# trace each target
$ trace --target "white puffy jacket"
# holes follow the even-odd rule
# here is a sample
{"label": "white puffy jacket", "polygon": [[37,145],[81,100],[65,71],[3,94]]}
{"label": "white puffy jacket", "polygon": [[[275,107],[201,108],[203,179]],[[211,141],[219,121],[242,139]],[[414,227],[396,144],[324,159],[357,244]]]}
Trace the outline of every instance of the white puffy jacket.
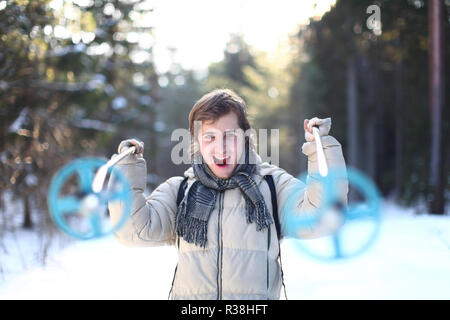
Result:
{"label": "white puffy jacket", "polygon": [[[206,249],[177,238],[174,227],[175,215],[177,211],[176,200],[179,187],[183,177],[179,176],[170,178],[161,184],[147,197],[144,193],[147,173],[145,159],[130,155],[117,164],[131,184],[132,202],[131,218],[127,222],[116,234],[117,239],[123,244],[131,246],[156,246],[168,244],[178,246],[178,265],[173,284],[172,299],[279,299],[281,286],[281,274],[278,260],[279,248],[275,225],[258,232],[254,223],[246,224],[245,199],[238,188],[227,190],[221,193],[208,221]],[[296,178],[277,166],[265,162],[257,155],[257,169],[253,176],[266,202],[268,209],[272,212],[271,194],[267,182],[263,179],[264,175],[272,175],[275,183],[282,233],[286,226],[282,210],[288,196],[301,182]],[[345,167],[341,146],[337,140],[331,136],[323,136],[322,142],[329,167]],[[321,188],[311,184],[299,195],[297,205],[300,214],[316,207],[321,201]],[[308,173],[317,172],[315,142],[306,142],[301,150],[308,156]],[[122,205],[118,202],[108,204],[113,224],[119,219]],[[186,193],[196,178],[191,166],[183,175],[188,177]],[[322,235],[324,231],[317,228],[299,236],[304,237],[316,237]],[[341,191],[346,201],[347,189],[347,182]]]}

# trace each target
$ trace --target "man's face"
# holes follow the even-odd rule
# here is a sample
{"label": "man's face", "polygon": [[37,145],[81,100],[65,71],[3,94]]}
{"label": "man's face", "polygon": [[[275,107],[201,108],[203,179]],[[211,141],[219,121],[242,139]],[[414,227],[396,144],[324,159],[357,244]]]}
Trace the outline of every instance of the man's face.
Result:
{"label": "man's face", "polygon": [[239,127],[237,115],[232,111],[213,122],[203,121],[198,136],[197,136],[201,153],[205,162],[214,174],[217,177],[226,179],[230,177],[237,164],[238,160],[242,154],[244,143],[244,137],[243,130]]}

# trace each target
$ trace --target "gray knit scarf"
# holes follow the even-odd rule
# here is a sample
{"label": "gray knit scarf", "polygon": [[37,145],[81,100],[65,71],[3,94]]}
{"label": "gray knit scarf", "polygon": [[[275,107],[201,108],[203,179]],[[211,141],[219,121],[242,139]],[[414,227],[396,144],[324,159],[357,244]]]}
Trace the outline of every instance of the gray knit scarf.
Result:
{"label": "gray knit scarf", "polygon": [[203,160],[201,154],[197,151],[194,155],[192,162],[194,173],[197,179],[191,186],[178,207],[175,225],[177,235],[189,243],[193,243],[202,247],[206,247],[207,237],[207,225],[209,217],[215,205],[219,192],[238,187],[241,191],[246,201],[246,217],[247,223],[251,223],[256,222],[257,231],[267,228],[273,221],[262,195],[252,176],[255,171],[256,167],[254,159],[249,160],[249,152],[248,143],[246,143],[245,150],[245,163],[239,162],[230,178],[226,179],[217,178]]}

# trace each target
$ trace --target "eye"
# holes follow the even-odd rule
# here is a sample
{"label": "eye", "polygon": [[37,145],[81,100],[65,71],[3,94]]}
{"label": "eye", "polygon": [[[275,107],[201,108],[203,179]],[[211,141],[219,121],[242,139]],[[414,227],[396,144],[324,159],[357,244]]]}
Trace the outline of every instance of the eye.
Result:
{"label": "eye", "polygon": [[214,136],[209,134],[203,136],[203,140],[206,142],[210,142],[214,140]]}
{"label": "eye", "polygon": [[227,132],[225,136],[225,139],[227,139],[227,141],[233,141],[237,138],[237,134],[234,132]]}

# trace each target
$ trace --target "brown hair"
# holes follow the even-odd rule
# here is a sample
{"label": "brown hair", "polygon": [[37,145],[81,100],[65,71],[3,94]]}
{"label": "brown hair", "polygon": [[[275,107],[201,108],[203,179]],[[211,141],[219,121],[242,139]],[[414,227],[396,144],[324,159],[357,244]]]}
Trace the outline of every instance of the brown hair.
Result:
{"label": "brown hair", "polygon": [[[211,92],[204,95],[194,105],[189,115],[189,128],[192,138],[194,135],[194,121],[215,121],[230,112],[234,112],[238,119],[238,123],[240,127],[244,132],[251,128],[247,115],[247,107],[243,99],[230,89],[216,89]],[[195,140],[198,137],[194,137]]]}
{"label": "brown hair", "polygon": [[248,118],[247,111],[247,107],[243,99],[230,89],[216,89],[201,97],[194,105],[189,115],[189,128],[191,136],[190,151],[191,159],[193,158],[196,151],[198,150],[197,137],[194,137],[194,125],[195,121],[215,121],[230,112],[234,112],[238,119],[238,124],[245,134],[245,140],[248,144],[249,148],[254,150],[256,147],[252,133],[251,127]]}

